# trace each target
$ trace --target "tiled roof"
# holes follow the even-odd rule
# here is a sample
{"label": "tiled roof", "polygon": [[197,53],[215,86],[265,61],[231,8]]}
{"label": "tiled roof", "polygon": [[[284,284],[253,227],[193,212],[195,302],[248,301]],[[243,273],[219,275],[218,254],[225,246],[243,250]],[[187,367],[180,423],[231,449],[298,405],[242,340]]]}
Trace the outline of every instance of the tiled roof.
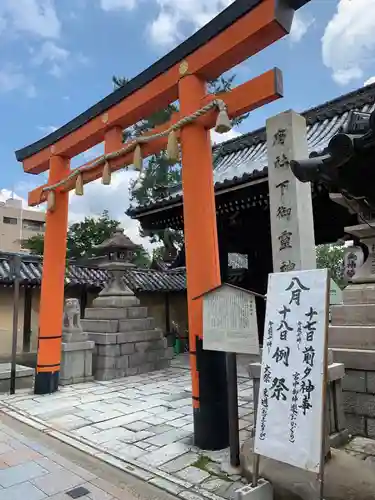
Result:
{"label": "tiled roof", "polygon": [[[124,272],[124,280],[126,284],[134,293],[149,292],[180,292],[186,290],[186,267],[180,267],[163,271],[155,269],[133,268]],[[65,278],[66,285],[84,285],[102,289],[108,278],[108,273],[104,270],[95,267],[81,266],[71,264],[67,266]],[[21,254],[21,284],[25,286],[38,286],[41,284],[42,272],[42,258],[33,255]],[[232,256],[239,256],[236,262],[229,260],[231,264],[232,270],[228,278],[228,282],[234,284],[241,284],[243,276],[244,268],[240,265],[247,265],[247,257],[237,254],[228,254]],[[13,281],[10,269],[11,253],[0,253],[0,283],[4,285],[10,285]]]}
{"label": "tiled roof", "polygon": [[[214,165],[213,163],[215,190],[261,178],[267,177],[267,162],[266,131],[264,127],[255,131],[216,146],[213,149]],[[345,125],[351,110],[355,109],[369,113],[375,109],[375,84],[371,84],[306,111],[302,114],[307,120],[307,136],[309,153],[324,150],[327,146],[330,139]],[[139,207],[131,207],[128,211],[128,215],[135,216],[139,213],[147,211],[152,208],[168,205],[181,200],[182,196],[181,186],[176,186],[169,191],[168,196],[161,197]]]}
{"label": "tiled roof", "polygon": [[[186,273],[184,268],[165,271],[161,271],[150,269],[135,269],[127,270],[124,274],[124,279],[127,285],[134,292],[176,292],[186,290]],[[70,264],[67,268],[65,279],[66,285],[86,285],[101,288],[103,287],[108,278],[107,272],[98,268],[79,266]],[[42,263],[41,258],[34,256],[22,255],[21,270],[21,283],[24,285],[40,285],[42,274]],[[0,283],[7,284],[12,284],[12,279],[10,269],[10,264],[11,254],[0,255]]]}

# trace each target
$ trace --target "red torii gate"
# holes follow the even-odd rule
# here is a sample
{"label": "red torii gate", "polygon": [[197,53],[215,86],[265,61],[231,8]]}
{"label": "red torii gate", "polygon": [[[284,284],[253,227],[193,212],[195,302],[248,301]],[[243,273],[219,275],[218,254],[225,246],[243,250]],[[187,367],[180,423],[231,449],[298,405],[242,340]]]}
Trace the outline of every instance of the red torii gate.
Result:
{"label": "red torii gate", "polygon": [[[22,161],[25,173],[36,174],[49,170],[48,184],[29,192],[29,205],[34,206],[48,200],[46,224],[35,393],[42,394],[57,391],[60,365],[67,225],[68,219],[68,192],[75,187],[77,194],[83,194],[83,185],[102,176],[104,185],[110,183],[110,173],[133,163],[139,164],[141,159],[165,149],[169,141],[169,150],[176,150],[176,138],[181,142],[183,173],[184,223],[187,275],[190,354],[195,441],[200,448],[217,449],[228,446],[228,419],[226,401],[225,364],[224,354],[202,350],[202,301],[192,299],[221,284],[219,260],[211,149],[209,130],[217,124],[217,130],[225,131],[228,123],[226,113],[233,118],[282,97],[282,80],[280,70],[273,69],[220,96],[206,94],[206,83],[278,40],[290,31],[295,10],[306,4],[310,0],[236,0],[229,7],[185,42],[129,82],[53,133],[16,152],[17,160]],[[121,131],[164,107],[178,99],[181,109],[174,114],[169,122],[157,128],[139,140],[123,144]],[[70,170],[70,159],[104,140],[106,154],[74,170]],[[192,118],[199,109],[201,116]],[[190,117],[185,123],[179,120]]]}

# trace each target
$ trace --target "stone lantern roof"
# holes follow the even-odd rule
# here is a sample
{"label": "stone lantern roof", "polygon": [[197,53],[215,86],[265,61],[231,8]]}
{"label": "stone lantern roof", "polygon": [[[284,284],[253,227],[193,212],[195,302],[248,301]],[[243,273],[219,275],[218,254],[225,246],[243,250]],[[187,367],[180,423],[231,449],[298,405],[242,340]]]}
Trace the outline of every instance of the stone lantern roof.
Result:
{"label": "stone lantern roof", "polygon": [[95,247],[97,252],[101,258],[101,262],[97,265],[102,269],[115,270],[115,269],[122,270],[135,266],[132,262],[135,252],[140,247],[132,242],[124,233],[123,229],[120,228],[115,230],[114,234],[109,238]]}
{"label": "stone lantern roof", "polygon": [[112,250],[112,251],[129,250],[135,250],[139,248],[139,246],[132,242],[128,236],[124,232],[122,228],[117,228],[111,237],[106,240],[100,244],[96,246],[96,249],[102,252],[106,252]]}

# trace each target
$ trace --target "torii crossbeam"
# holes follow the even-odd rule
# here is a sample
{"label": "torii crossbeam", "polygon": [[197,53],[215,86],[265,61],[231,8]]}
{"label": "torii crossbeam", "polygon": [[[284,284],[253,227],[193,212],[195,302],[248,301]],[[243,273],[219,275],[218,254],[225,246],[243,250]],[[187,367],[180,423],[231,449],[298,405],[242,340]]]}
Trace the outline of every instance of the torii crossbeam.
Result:
{"label": "torii crossbeam", "polygon": [[[17,159],[22,162],[25,173],[37,174],[49,170],[48,184],[29,192],[29,204],[33,206],[48,201],[46,224],[35,393],[46,394],[57,390],[60,366],[68,205],[68,192],[76,187],[76,192],[82,194],[84,184],[101,177],[105,185],[109,183],[110,173],[140,160],[165,148],[172,138],[180,140],[182,155],[185,242],[186,252],[190,354],[195,442],[197,446],[207,449],[219,449],[228,446],[228,425],[225,362],[224,354],[202,350],[202,301],[192,299],[221,284],[217,233],[211,150],[209,130],[216,125],[223,132],[226,128],[226,113],[233,118],[281,97],[282,93],[281,71],[273,69],[225,94],[217,96],[207,95],[206,82],[215,78],[289,33],[295,11],[310,0],[235,0],[227,9],[182,44],[132,80],[53,133],[16,152]],[[169,122],[136,141],[123,144],[121,135],[124,129],[162,109],[178,99],[180,106]],[[70,168],[70,159],[101,142],[105,144],[105,155],[73,171]]]}

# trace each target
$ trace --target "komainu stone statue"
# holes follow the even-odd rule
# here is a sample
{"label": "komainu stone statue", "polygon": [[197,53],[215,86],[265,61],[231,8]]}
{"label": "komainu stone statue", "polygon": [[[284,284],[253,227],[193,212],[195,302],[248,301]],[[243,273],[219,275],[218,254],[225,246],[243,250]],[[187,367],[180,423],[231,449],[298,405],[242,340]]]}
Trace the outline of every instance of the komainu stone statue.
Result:
{"label": "komainu stone statue", "polygon": [[88,335],[83,332],[81,325],[81,317],[79,300],[74,298],[67,298],[65,302],[63,320],[62,343],[62,356],[60,376],[60,385],[67,385],[92,380],[92,358],[94,346],[94,342],[88,340]]}
{"label": "komainu stone statue", "polygon": [[77,329],[81,330],[81,325],[80,321],[81,317],[80,306],[79,300],[75,298],[69,298],[65,300],[64,314],[63,321],[63,326],[65,331],[70,332]]}

